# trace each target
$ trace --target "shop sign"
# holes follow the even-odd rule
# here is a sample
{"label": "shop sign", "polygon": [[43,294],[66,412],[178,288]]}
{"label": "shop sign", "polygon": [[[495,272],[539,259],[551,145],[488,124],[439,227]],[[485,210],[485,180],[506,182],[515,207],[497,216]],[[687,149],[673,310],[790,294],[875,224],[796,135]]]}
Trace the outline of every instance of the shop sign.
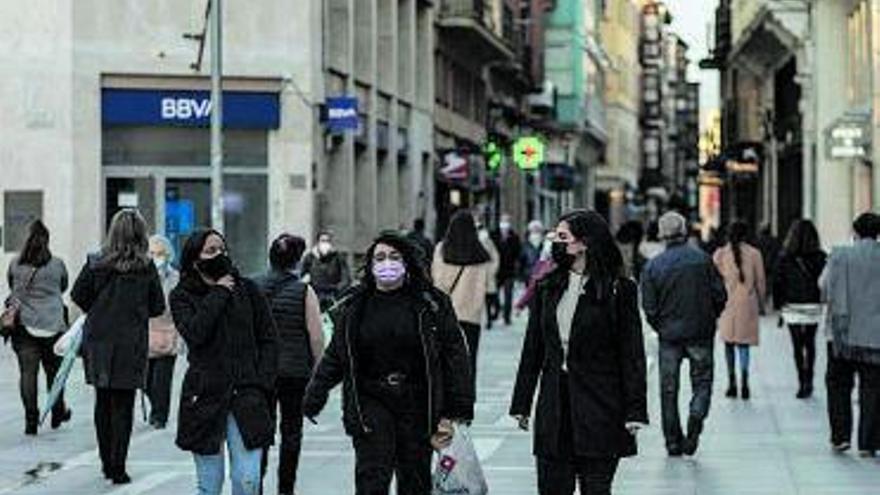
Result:
{"label": "shop sign", "polygon": [[[102,124],[106,126],[129,125],[204,127],[210,126],[212,106],[209,91],[189,90],[118,89],[105,87],[102,91]],[[277,93],[257,92],[223,91],[223,123],[225,128],[278,129],[280,122],[279,97]]]}
{"label": "shop sign", "polygon": [[826,130],[826,146],[829,159],[868,159],[872,140],[870,134],[869,117],[851,114],[838,120]]}
{"label": "shop sign", "polygon": [[335,133],[342,133],[348,131],[357,131],[359,127],[360,121],[358,110],[358,99],[355,97],[331,97],[326,99],[326,126],[329,131]]}

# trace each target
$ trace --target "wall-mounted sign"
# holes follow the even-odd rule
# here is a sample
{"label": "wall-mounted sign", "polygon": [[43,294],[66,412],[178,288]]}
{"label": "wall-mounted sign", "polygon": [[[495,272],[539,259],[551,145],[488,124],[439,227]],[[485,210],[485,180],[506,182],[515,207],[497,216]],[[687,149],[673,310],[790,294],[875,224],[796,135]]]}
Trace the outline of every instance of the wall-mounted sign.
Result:
{"label": "wall-mounted sign", "polygon": [[544,161],[545,147],[544,143],[540,138],[531,136],[519,138],[514,144],[513,149],[513,155],[514,161],[521,170],[537,170]]}
{"label": "wall-mounted sign", "polygon": [[[125,89],[106,88],[102,90],[102,126],[135,125],[200,127],[210,126],[211,108],[210,91],[182,90]],[[280,124],[280,114],[279,97],[278,93],[256,92],[223,91],[223,122],[225,128],[277,129]]]}
{"label": "wall-mounted sign", "polygon": [[469,175],[469,161],[467,156],[453,151],[449,151],[443,157],[443,163],[439,173],[445,180],[453,182],[458,181],[463,181],[467,179]]}
{"label": "wall-mounted sign", "polygon": [[335,133],[342,133],[346,131],[357,131],[359,127],[360,121],[358,110],[358,101],[356,97],[331,97],[326,99],[326,126],[329,131]]}
{"label": "wall-mounted sign", "polygon": [[866,114],[851,113],[844,116],[836,121],[826,129],[826,151],[829,159],[868,159],[871,150],[872,138],[870,131],[870,117]]}

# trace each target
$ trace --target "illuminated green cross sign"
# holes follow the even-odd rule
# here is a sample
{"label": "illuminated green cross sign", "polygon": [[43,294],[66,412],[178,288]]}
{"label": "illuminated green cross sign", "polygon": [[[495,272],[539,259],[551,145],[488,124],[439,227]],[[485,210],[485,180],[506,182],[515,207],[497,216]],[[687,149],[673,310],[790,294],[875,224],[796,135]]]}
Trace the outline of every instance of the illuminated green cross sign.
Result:
{"label": "illuminated green cross sign", "polygon": [[540,167],[544,160],[545,145],[539,137],[521,137],[514,143],[513,150],[514,161],[521,170],[536,170]]}

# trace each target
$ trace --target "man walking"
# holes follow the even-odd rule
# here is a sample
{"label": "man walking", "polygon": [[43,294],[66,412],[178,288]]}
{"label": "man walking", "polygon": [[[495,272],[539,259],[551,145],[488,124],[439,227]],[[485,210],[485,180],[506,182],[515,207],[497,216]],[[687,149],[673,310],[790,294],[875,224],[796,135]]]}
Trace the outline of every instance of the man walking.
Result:
{"label": "man walking", "polygon": [[[687,221],[679,213],[669,212],[659,219],[659,237],[667,246],[665,252],[652,259],[645,268],[641,279],[643,304],[647,319],[659,336],[659,363],[662,421],[667,450],[670,456],[693,455],[697,450],[699,438],[710,407],[713,378],[713,348],[717,319],[726,305],[727,295],[721,277],[708,255],[687,243]],[[687,426],[687,437],[683,434],[678,408],[678,395],[680,383],[680,365],[685,358],[689,360],[693,394]]]}
{"label": "man walking", "polygon": [[505,325],[510,326],[512,321],[513,295],[515,282],[519,273],[519,264],[521,256],[522,245],[517,233],[513,230],[510,215],[505,213],[501,215],[498,231],[493,234],[493,240],[499,252],[500,260],[498,271],[496,277],[498,290],[503,292],[503,317]]}
{"label": "man walking", "polygon": [[854,245],[834,248],[819,284],[828,303],[828,320],[826,328],[830,330],[826,379],[832,448],[839,453],[849,449],[853,423],[851,396],[858,374],[860,421],[858,432],[858,447],[862,457],[874,457],[880,446],[880,304],[880,242],[880,216],[873,213],[865,213],[857,218],[853,226],[856,239]]}

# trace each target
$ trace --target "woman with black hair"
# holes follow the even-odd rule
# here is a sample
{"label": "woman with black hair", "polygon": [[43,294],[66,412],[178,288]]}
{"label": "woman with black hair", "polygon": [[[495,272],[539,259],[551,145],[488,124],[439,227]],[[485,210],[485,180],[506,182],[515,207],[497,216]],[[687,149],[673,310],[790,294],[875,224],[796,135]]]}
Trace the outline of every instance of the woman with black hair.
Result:
{"label": "woman with black hair", "polygon": [[95,387],[96,397],[94,419],[103,474],[115,484],[126,484],[132,482],[125,468],[133,425],[135,392],[145,386],[148,365],[149,319],[162,315],[165,308],[165,298],[158,271],[148,255],[148,240],[146,223],[138,210],[124,209],[114,215],[108,231],[105,244],[100,252],[90,256],[79,274],[71,292],[71,298],[87,315],[81,350],[87,383]]}
{"label": "woman with black hair", "polygon": [[485,310],[486,298],[496,266],[490,254],[480,240],[473,215],[468,210],[460,210],[453,216],[444,238],[436,247],[431,268],[435,286],[450,297],[460,325],[466,336],[471,362],[471,373],[475,390],[476,384],[477,361],[482,319]]}
{"label": "woman with black hair", "polygon": [[[7,280],[11,293],[8,304],[16,304],[19,312],[16,328],[12,328],[12,345],[18,360],[20,373],[20,395],[25,411],[25,435],[36,435],[39,419],[37,380],[41,363],[46,376],[47,388],[52,384],[62,360],[53,351],[54,344],[66,328],[65,308],[62,297],[68,286],[68,275],[64,262],[53,256],[49,248],[50,232],[40,220],[36,220],[29,227],[29,234],[20,255],[11,261],[7,271]],[[71,418],[71,411],[67,408],[62,394],[53,407],[51,424],[53,430]]]}
{"label": "woman with black hair", "polygon": [[[280,428],[281,440],[277,473],[279,495],[292,495],[295,487],[301,449],[303,424],[302,403],[305,389],[314,367],[324,350],[319,299],[314,290],[297,276],[296,267],[307,247],[304,238],[285,233],[278,236],[272,243],[269,253],[270,270],[256,281],[267,299],[278,334],[279,341],[278,362],[278,373],[273,401],[269,404],[274,416],[280,409]],[[263,477],[267,466],[268,449],[263,458]]]}
{"label": "woman with black hair", "polygon": [[274,434],[270,404],[274,391],[277,370],[278,344],[274,323],[266,300],[256,283],[240,275],[230,259],[224,237],[216,230],[202,229],[191,235],[184,245],[181,260],[181,280],[170,296],[171,311],[177,328],[187,345],[189,364],[181,390],[176,443],[180,448],[193,453],[197,474],[197,492],[201,495],[220,495],[224,481],[224,445],[229,452],[232,495],[256,495],[260,492],[262,451],[272,443]]}
{"label": "woman with black hair", "polygon": [[533,452],[537,462],[538,492],[542,495],[571,495],[578,483],[581,493],[587,495],[610,494],[619,459],[637,454],[636,431],[648,423],[646,396],[646,365],[636,283],[624,276],[623,259],[605,220],[594,211],[576,210],[563,216],[558,223],[552,251],[557,268],[540,283],[531,307],[510,412],[522,429],[527,430],[536,388],[540,385],[536,411]]}
{"label": "woman with black hair", "polygon": [[817,330],[822,317],[821,294],[819,287],[819,279],[826,265],[827,255],[821,248],[819,235],[815,226],[810,220],[802,219],[795,222],[789,230],[777,266],[773,284],[773,296],[774,306],[782,312],[781,323],[787,324],[791,335],[795,365],[798,373],[799,387],[796,397],[800,399],[808,398],[812,395],[816,346],[815,342]]}
{"label": "woman with black hair", "polygon": [[730,385],[725,395],[730,398],[737,398],[736,362],[738,356],[741,375],[741,387],[740,391],[742,399],[749,400],[751,396],[749,380],[750,347],[758,345],[759,337],[760,312],[766,296],[766,282],[762,255],[759,250],[747,243],[750,234],[748,225],[742,221],[735,221],[728,226],[727,239],[729,243],[716,251],[713,257],[714,262],[724,281],[728,297],[726,306],[719,319],[719,331],[721,338],[725,343],[726,360]]}
{"label": "woman with black hair", "polygon": [[368,250],[361,281],[338,306],[333,313],[335,332],[306,391],[304,416],[315,418],[326,404],[330,391],[341,382],[343,386],[343,421],[346,432],[351,436],[356,455],[355,492],[360,495],[388,493],[393,475],[397,480],[397,494],[426,495],[431,494],[431,472],[432,443],[439,446],[450,440],[449,433],[453,422],[470,421],[473,416],[474,396],[470,377],[467,347],[449,298],[433,287],[414,245],[397,233],[387,232],[378,237]]}

